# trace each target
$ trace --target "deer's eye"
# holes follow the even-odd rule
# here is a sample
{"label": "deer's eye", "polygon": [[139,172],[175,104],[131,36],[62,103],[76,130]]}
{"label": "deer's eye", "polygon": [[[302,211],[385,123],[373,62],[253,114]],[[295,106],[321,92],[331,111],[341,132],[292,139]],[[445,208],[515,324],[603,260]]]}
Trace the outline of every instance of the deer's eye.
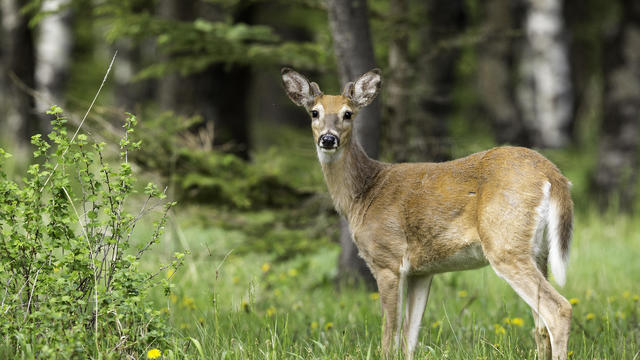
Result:
{"label": "deer's eye", "polygon": [[348,111],[346,111],[345,113],[344,111],[343,118],[349,120],[347,119],[351,119],[352,115],[352,113]]}
{"label": "deer's eye", "polygon": [[314,118],[318,118],[319,114],[320,113],[316,110],[312,110],[311,112],[311,116]]}

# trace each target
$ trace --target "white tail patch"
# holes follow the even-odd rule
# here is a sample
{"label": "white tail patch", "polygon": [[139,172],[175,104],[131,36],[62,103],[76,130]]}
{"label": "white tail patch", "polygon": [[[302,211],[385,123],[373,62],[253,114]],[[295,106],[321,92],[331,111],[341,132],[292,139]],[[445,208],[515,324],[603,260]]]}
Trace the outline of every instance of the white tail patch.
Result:
{"label": "white tail patch", "polygon": [[563,254],[560,236],[560,211],[556,202],[552,199],[549,204],[547,237],[549,245],[549,259],[551,270],[555,280],[560,286],[564,286],[566,279],[566,271],[568,264],[568,253]]}

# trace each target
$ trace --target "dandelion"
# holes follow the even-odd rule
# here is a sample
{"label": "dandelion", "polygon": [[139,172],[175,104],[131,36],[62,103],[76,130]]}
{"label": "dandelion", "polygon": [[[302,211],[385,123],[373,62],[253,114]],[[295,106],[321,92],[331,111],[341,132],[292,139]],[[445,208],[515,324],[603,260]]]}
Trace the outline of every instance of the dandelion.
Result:
{"label": "dandelion", "polygon": [[379,293],[377,292],[373,292],[369,294],[369,298],[372,300],[378,300],[379,298]]}
{"label": "dandelion", "polygon": [[587,313],[585,317],[585,318],[587,321],[595,319],[596,315],[593,313]]}
{"label": "dandelion", "polygon": [[204,319],[203,317],[199,317],[198,321],[200,325],[203,325],[204,323]]}
{"label": "dandelion", "polygon": [[468,295],[467,291],[465,290],[460,290],[462,291],[458,291],[458,297],[462,298],[466,298]]}
{"label": "dandelion", "polygon": [[237,284],[241,281],[240,280],[239,276],[234,276],[232,279],[233,284]]}
{"label": "dandelion", "polygon": [[60,268],[56,267],[54,267],[53,270],[54,273],[56,273],[60,271]]}
{"label": "dandelion", "polygon": [[334,324],[331,322],[327,322],[324,327],[325,331],[329,331],[330,330],[334,327]]}
{"label": "dandelion", "polygon": [[431,324],[431,327],[435,329],[436,328],[440,327],[441,325],[441,321],[439,320],[435,321]]}
{"label": "dandelion", "polygon": [[626,313],[621,311],[617,311],[616,313],[616,317],[623,320],[626,319]]}
{"label": "dandelion", "polygon": [[314,321],[313,321],[310,326],[310,327],[312,330],[316,330],[317,329],[319,325],[318,322]]}
{"label": "dandelion", "polygon": [[624,299],[628,299],[631,295],[630,291],[624,291],[622,295]]}
{"label": "dandelion", "polygon": [[264,273],[266,273],[271,269],[271,265],[268,263],[263,263],[261,267],[261,271]]}
{"label": "dandelion", "polygon": [[510,319],[508,317],[504,317],[506,318],[503,318],[502,322],[507,325],[511,324],[510,323]]}
{"label": "dandelion", "polygon": [[521,327],[524,325],[524,322],[522,318],[521,318],[515,317],[517,318],[512,318],[510,321],[511,324],[516,326]]}
{"label": "dandelion", "polygon": [[188,328],[188,324],[186,323],[180,323],[179,328],[182,330],[184,330]]}
{"label": "dandelion", "polygon": [[496,335],[502,335],[506,334],[506,331],[504,327],[499,324],[494,324],[494,328]]}
{"label": "dandelion", "polygon": [[568,353],[568,357],[573,357],[574,353],[574,351],[569,351]]}
{"label": "dandelion", "polygon": [[276,311],[275,307],[272,306],[270,307],[266,310],[266,315],[269,317],[273,316],[276,312]]}
{"label": "dandelion", "polygon": [[156,359],[158,358],[162,355],[159,349],[155,348],[153,348],[147,352],[147,358],[150,359]]}
{"label": "dandelion", "polygon": [[640,301],[640,296],[638,295],[634,295],[632,298],[633,301],[636,302]]}
{"label": "dandelion", "polygon": [[298,270],[294,268],[290,269],[289,268],[288,272],[287,272],[290,277],[296,277],[298,274]]}
{"label": "dandelion", "polygon": [[571,305],[578,305],[580,301],[578,298],[571,298],[569,301]]}
{"label": "dandelion", "polygon": [[194,310],[196,307],[194,299],[190,297],[184,297],[181,303],[181,305],[182,307],[187,309]]}

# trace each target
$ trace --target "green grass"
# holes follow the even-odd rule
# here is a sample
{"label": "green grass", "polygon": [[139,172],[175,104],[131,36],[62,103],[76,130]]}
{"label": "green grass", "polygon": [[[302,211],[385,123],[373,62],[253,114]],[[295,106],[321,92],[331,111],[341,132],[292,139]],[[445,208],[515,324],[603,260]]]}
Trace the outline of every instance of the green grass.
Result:
{"label": "green grass", "polygon": [[[269,252],[237,254],[233,251],[247,241],[247,235],[241,230],[225,230],[194,218],[194,214],[207,214],[207,208],[191,208],[178,213],[164,243],[156,249],[147,266],[152,269],[170,256],[174,250],[189,249],[191,253],[186,266],[171,280],[175,286],[169,298],[158,292],[155,298],[159,307],[166,308],[171,323],[186,339],[183,344],[191,356],[222,359],[380,359],[381,317],[377,295],[361,288],[335,289],[334,282],[338,245],[326,241],[311,251],[278,263]],[[639,321],[640,297],[640,223],[626,217],[603,217],[593,214],[577,216],[567,284],[560,292],[575,303],[569,348],[574,359],[640,359],[640,326]],[[417,354],[418,358],[483,359],[535,359],[535,343],[531,332],[533,321],[528,307],[489,267],[478,270],[440,275],[434,279],[431,295],[423,321]],[[256,214],[234,214],[240,218],[253,218]]]}

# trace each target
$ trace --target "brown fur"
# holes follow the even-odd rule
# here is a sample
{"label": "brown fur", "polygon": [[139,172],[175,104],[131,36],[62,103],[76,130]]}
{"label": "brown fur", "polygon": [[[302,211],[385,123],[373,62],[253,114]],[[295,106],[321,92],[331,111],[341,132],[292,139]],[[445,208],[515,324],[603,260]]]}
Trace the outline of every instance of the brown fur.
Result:
{"label": "brown fur", "polygon": [[[571,307],[546,279],[547,250],[535,254],[533,240],[542,220],[539,209],[547,200],[557,207],[559,216],[558,229],[562,257],[567,256],[571,233],[573,207],[569,192],[569,182],[552,163],[535,151],[519,147],[500,147],[448,162],[387,164],[370,159],[352,135],[353,121],[342,118],[345,109],[355,113],[358,109],[354,104],[371,101],[358,98],[358,91],[350,91],[354,97],[321,95],[312,97],[307,110],[320,109],[321,115],[311,121],[315,140],[329,131],[340,136],[340,146],[336,153],[325,155],[318,149],[327,186],[338,211],[346,216],[356,245],[378,281],[385,324],[382,349],[389,350],[394,333],[399,334],[399,313],[404,280],[408,282],[408,298],[405,325],[422,317],[424,306],[413,291],[412,284],[422,282],[427,296],[432,274],[480,267],[488,264],[515,289],[531,307],[536,321],[536,340],[541,357],[566,360]],[[380,81],[378,72],[366,74],[349,88],[376,91]],[[292,91],[283,70],[283,79],[288,92]],[[407,357],[412,357],[412,344],[407,350]],[[415,338],[404,340],[415,343]]]}

